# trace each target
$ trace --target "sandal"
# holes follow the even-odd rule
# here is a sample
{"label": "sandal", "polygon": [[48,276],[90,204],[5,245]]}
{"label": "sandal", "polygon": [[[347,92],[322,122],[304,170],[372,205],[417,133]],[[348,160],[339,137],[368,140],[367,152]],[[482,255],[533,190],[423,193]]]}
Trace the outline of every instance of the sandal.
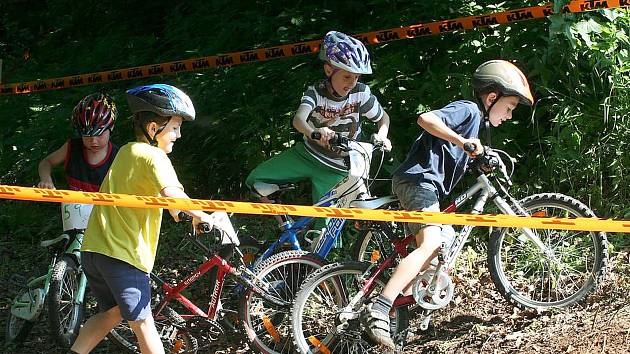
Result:
{"label": "sandal", "polygon": [[362,321],[366,329],[366,332],[370,338],[378,344],[388,347],[390,349],[395,349],[395,345],[390,334],[390,319],[388,314],[385,314],[377,310],[372,309],[372,303],[367,305],[365,312],[362,314]]}

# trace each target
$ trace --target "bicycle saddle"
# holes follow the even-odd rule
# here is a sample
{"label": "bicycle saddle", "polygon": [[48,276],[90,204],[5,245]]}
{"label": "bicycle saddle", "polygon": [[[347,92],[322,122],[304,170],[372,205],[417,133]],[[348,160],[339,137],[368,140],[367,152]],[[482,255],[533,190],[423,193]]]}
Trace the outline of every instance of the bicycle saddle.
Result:
{"label": "bicycle saddle", "polygon": [[280,192],[296,189],[298,184],[292,183],[281,183],[277,184],[261,182],[255,182],[253,186],[254,191],[260,196],[265,197],[275,193]]}
{"label": "bicycle saddle", "polygon": [[394,196],[385,196],[387,197],[371,198],[363,200],[354,200],[350,202],[349,206],[352,208],[375,209],[379,208],[383,205],[398,201],[398,199]]}
{"label": "bicycle saddle", "polygon": [[40,245],[43,247],[47,247],[59,242],[69,240],[69,235],[65,234],[63,234],[58,237],[53,239],[41,241]]}

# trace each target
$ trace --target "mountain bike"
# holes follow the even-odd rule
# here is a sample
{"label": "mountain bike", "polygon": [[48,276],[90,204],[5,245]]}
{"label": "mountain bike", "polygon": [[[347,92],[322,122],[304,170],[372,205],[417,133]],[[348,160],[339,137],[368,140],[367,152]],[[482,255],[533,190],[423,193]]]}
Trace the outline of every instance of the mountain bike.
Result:
{"label": "mountain bike", "polygon": [[[249,269],[243,258],[235,232],[222,232],[222,242],[217,245],[207,245],[199,239],[205,235],[210,235],[210,230],[208,225],[202,225],[203,231],[199,235],[193,226],[186,234],[186,239],[202,251],[206,260],[176,284],[171,284],[155,274],[151,273],[151,278],[158,286],[152,299],[153,307],[153,316],[168,353],[196,353],[199,348],[197,337],[202,338],[207,342],[207,346],[217,346],[225,341],[226,331],[220,320],[222,312],[220,301],[226,280],[231,278],[245,289],[250,290],[277,306],[290,307],[289,303],[274,295],[270,285],[259,278]],[[191,300],[182,293],[204,275],[214,268],[216,272],[207,310],[203,310]],[[109,333],[109,338],[130,352],[139,352],[133,332],[126,324],[122,323]],[[177,312],[168,304],[177,301],[186,310]],[[228,260],[235,257],[237,266]],[[229,223],[227,216],[222,222]],[[227,230],[225,226],[220,230]]]}
{"label": "mountain bike", "polygon": [[15,298],[11,306],[6,328],[6,342],[19,346],[26,338],[34,324],[38,321],[46,308],[48,309],[48,321],[51,333],[58,344],[64,348],[69,347],[75,340],[84,317],[85,307],[85,295],[87,284],[86,278],[80,266],[80,249],[84,230],[92,205],[62,203],[62,218],[64,225],[64,233],[58,237],[50,240],[41,241],[40,245],[48,249],[51,255],[51,259],[46,274],[29,280],[23,292]]}
{"label": "mountain bike", "polygon": [[[367,222],[363,225],[366,230],[357,244],[355,254],[360,259],[371,258],[371,262],[341,262],[324,266],[309,277],[298,293],[292,308],[292,332],[297,350],[301,353],[374,353],[382,351],[367,338],[361,318],[367,304],[380,293],[380,289],[387,280],[387,272],[396,266],[399,259],[409,253],[407,248],[415,239],[415,235],[400,236],[401,226],[394,223]],[[518,307],[542,310],[570,306],[584,299],[605,275],[608,259],[606,234],[602,232],[589,232],[502,227],[492,230],[489,241],[487,258],[492,279],[497,289],[506,300]],[[490,199],[503,214],[539,217],[596,217],[587,206],[572,198],[558,193],[536,194],[520,200],[515,199],[507,192],[512,179],[500,155],[508,155],[503,151],[486,148],[485,153],[472,160],[469,168],[477,177],[477,181],[443,211],[451,213],[476,195],[471,214],[481,214]],[[421,319],[420,330],[427,330],[433,311],[446,307],[453,300],[454,284],[449,275],[474,226],[466,225],[448,242],[444,242],[438,254],[428,269],[418,274],[413,283],[411,295],[398,297],[394,303],[395,314],[392,318],[392,337],[400,350],[406,339],[410,305],[417,308]]]}
{"label": "mountain bike", "polygon": [[[390,196],[375,198],[370,195],[368,180],[373,152],[377,150],[382,151],[383,147],[381,142],[367,143],[354,141],[337,134],[329,142],[332,148],[347,153],[346,164],[349,168],[348,174],[319,200],[314,206],[325,207],[349,207],[375,209],[397,201],[395,197]],[[345,224],[346,219],[340,218],[330,218],[324,230],[308,230],[315,217],[301,217],[295,220],[288,215],[278,215],[281,219],[280,231],[282,231],[277,240],[268,245],[253,264],[252,269],[286,246],[295,251],[302,251],[301,241],[308,244],[311,252],[324,258],[328,255]],[[296,183],[282,183],[278,184],[259,182],[255,182],[253,188],[259,196],[278,201],[280,194],[298,188]],[[315,131],[312,138],[318,140],[321,134]],[[382,155],[378,170],[380,171],[384,155]]]}
{"label": "mountain bike", "polygon": [[[301,237],[311,244],[312,253],[303,251],[298,240],[313,219],[312,217],[302,217],[294,221],[291,217],[282,215],[282,233],[278,241],[274,242],[263,254],[253,270],[255,275],[272,285],[276,295],[288,302],[292,301],[302,282],[315,270],[328,263],[325,259],[333,247],[347,220],[342,218],[331,218],[323,231],[308,231]],[[331,140],[331,145],[347,153],[348,175],[320,199],[316,206],[351,207],[373,209],[397,208],[397,199],[390,196],[379,198],[372,197],[369,191],[370,184],[369,175],[373,151],[382,149],[382,145],[353,141],[337,136]],[[253,348],[263,353],[293,353],[294,349],[290,338],[289,313],[290,307],[281,307],[269,302],[254,292],[248,291],[240,298],[244,316],[242,326]],[[263,196],[271,197],[275,194],[295,187],[291,184],[277,185],[257,183],[253,187]],[[277,248],[286,243],[290,244],[293,250],[273,254]]]}

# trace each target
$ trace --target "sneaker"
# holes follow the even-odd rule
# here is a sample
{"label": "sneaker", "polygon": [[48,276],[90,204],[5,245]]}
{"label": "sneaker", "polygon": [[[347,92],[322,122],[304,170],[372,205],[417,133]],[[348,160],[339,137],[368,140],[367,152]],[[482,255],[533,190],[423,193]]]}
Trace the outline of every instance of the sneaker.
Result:
{"label": "sneaker", "polygon": [[372,303],[367,305],[365,312],[362,315],[362,321],[366,329],[366,332],[370,338],[378,344],[393,350],[396,348],[390,334],[390,319],[388,314],[385,314],[377,310],[372,309]]}

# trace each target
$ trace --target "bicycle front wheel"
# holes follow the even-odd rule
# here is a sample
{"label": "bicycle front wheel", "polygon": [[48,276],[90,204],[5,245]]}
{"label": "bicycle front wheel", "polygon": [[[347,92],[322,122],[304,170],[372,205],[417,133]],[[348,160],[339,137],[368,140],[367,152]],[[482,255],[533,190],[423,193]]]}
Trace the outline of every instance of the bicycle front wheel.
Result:
{"label": "bicycle front wheel", "polygon": [[[532,308],[541,309],[566,307],[581,301],[593,290],[600,279],[605,275],[607,264],[607,241],[605,233],[580,231],[531,229],[547,247],[547,252],[543,253],[519,228],[502,228],[494,231],[490,237],[488,255],[489,268],[494,283],[500,293],[509,301],[521,308]],[[595,217],[594,213],[584,204],[573,198],[558,193],[545,193],[528,197],[519,202],[530,215],[542,217]]]}
{"label": "bicycle front wheel", "polygon": [[[185,320],[175,311],[166,305],[159,316],[154,317],[155,326],[162,341],[166,353],[183,353],[192,354],[197,353],[198,345],[196,338],[186,331],[182,330],[185,325]],[[110,331],[107,337],[115,343],[119,347],[129,353],[140,353],[135,334],[124,319],[119,325]]]}
{"label": "bicycle front wheel", "polygon": [[68,256],[63,256],[54,266],[51,278],[49,291],[48,306],[49,315],[48,315],[51,332],[58,344],[63,348],[69,348],[77,337],[84,315],[84,302],[77,304],[75,300],[79,292],[86,289],[79,289],[79,285],[82,274],[74,259]]}
{"label": "bicycle front wheel", "polygon": [[[241,299],[240,317],[244,330],[252,346],[262,353],[286,354],[295,352],[292,343],[290,332],[290,307],[281,307],[271,303],[249,288]],[[302,251],[285,251],[272,256],[260,264],[254,271],[258,278],[269,285],[271,295],[284,300],[290,303],[294,299],[297,292],[306,278],[316,270],[326,264],[325,260],[313,254]]]}
{"label": "bicycle front wheel", "polygon": [[[364,326],[360,318],[363,307],[370,299],[364,296],[351,310],[346,308],[349,302],[361,289],[365,281],[362,277],[369,267],[369,263],[349,262],[331,264],[323,267],[307,279],[294,301],[292,312],[292,328],[294,343],[299,353],[382,353],[382,348],[371,341],[364,332]],[[395,315],[391,317],[390,325],[392,337],[399,346],[403,345],[409,323],[407,306],[396,307]],[[381,277],[373,283],[372,295],[378,295],[382,290],[387,280]]]}

